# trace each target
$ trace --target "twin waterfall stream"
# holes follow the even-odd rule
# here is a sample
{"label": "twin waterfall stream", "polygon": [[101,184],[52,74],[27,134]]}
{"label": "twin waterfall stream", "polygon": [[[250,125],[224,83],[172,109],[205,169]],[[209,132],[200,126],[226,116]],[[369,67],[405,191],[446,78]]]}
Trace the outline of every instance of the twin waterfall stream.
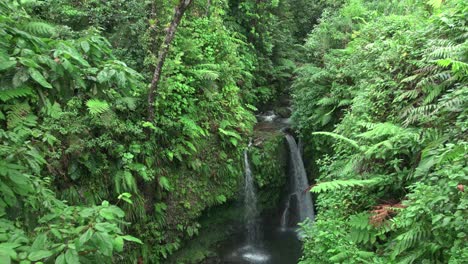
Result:
{"label": "twin waterfall stream", "polygon": [[248,150],[245,150],[244,153],[245,178],[244,187],[244,217],[246,226],[247,234],[247,243],[250,244],[254,243],[258,241],[259,231],[259,225],[257,224],[257,220],[259,213],[257,207],[257,200],[254,181],[248,157]]}
{"label": "twin waterfall stream", "polygon": [[309,191],[309,185],[300,150],[293,136],[286,134],[286,138],[290,151],[290,158],[291,168],[289,173],[290,175],[290,186],[293,191],[290,195],[287,201],[286,206],[281,219],[281,228],[287,228],[288,226],[289,211],[291,210],[290,203],[292,199],[296,199],[297,205],[298,222],[301,222],[308,218],[313,221],[315,216],[314,211],[311,195]]}
{"label": "twin waterfall stream", "polygon": [[[277,224],[263,224],[259,213],[254,176],[249,161],[248,149],[244,151],[244,182],[243,191],[244,223],[244,233],[243,240],[239,241],[233,241],[233,251],[226,256],[223,263],[258,263],[281,264],[290,264],[297,263],[300,253],[301,244],[299,232],[297,228],[297,223],[302,222],[307,219],[314,220],[314,210],[312,198],[309,189],[309,185],[300,150],[296,141],[292,135],[285,133],[285,138],[289,148],[288,193],[284,200],[284,203],[280,209],[282,213],[277,221],[262,221],[265,222],[272,222]],[[268,116],[262,120],[269,123],[274,122],[275,118]]]}

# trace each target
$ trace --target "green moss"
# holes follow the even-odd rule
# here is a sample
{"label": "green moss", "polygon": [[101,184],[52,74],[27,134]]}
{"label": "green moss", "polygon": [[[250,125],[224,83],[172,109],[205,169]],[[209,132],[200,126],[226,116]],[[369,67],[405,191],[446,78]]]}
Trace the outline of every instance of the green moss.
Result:
{"label": "green moss", "polygon": [[270,210],[277,207],[287,179],[286,169],[287,163],[287,150],[285,149],[284,138],[283,134],[275,132],[273,133],[256,133],[257,138],[256,142],[260,142],[251,151],[251,158],[254,176],[258,186],[258,194],[260,205],[263,210]]}

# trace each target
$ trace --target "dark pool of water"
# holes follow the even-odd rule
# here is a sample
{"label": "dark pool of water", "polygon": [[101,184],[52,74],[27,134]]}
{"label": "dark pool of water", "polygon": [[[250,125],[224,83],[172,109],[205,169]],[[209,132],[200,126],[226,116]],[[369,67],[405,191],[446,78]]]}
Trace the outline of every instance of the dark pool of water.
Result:
{"label": "dark pool of water", "polygon": [[240,232],[231,237],[228,241],[224,242],[219,249],[219,254],[222,260],[221,263],[232,264],[251,264],[262,263],[269,264],[296,264],[301,256],[301,243],[298,238],[296,231],[295,229],[282,230],[276,225],[264,223],[261,230],[262,235],[258,242],[248,244],[247,245],[244,232]]}

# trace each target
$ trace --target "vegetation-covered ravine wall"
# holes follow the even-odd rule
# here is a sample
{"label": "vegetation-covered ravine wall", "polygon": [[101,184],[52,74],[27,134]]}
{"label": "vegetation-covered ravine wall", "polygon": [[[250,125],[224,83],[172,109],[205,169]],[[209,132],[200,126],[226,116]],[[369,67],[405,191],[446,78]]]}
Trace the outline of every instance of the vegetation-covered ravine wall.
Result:
{"label": "vegetation-covered ravine wall", "polygon": [[[253,131],[255,105],[265,105],[283,90],[283,85],[290,79],[294,65],[290,59],[291,46],[296,42],[293,9],[289,1],[158,1],[141,1],[1,0],[0,5],[0,218],[0,263],[161,263],[199,232],[202,215],[215,207],[236,199],[243,174],[241,158]],[[276,167],[263,166],[263,153],[257,152],[255,164],[270,174],[258,177],[265,208],[271,207],[278,196],[268,186],[279,188],[281,179],[275,179]],[[161,75],[156,86],[150,85],[154,79],[153,74],[162,64]]]}
{"label": "vegetation-covered ravine wall", "polygon": [[467,16],[468,6],[466,1],[353,1],[347,1],[339,8],[325,9],[318,25],[313,29],[303,47],[307,56],[297,73],[293,86],[294,122],[306,145],[306,156],[314,156],[320,171],[317,183],[312,190],[316,195],[318,214],[315,224],[303,227],[307,235],[302,263],[463,263],[468,259],[467,238],[467,196],[464,188],[468,182],[467,172],[467,81],[468,75]]}

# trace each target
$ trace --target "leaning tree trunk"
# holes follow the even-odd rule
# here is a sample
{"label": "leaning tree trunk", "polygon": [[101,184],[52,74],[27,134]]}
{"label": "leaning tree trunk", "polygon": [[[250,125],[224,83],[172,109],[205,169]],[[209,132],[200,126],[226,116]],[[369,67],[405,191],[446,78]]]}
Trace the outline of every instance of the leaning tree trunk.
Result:
{"label": "leaning tree trunk", "polygon": [[156,66],[151,83],[149,90],[148,97],[148,121],[153,122],[155,117],[154,109],[154,105],[155,95],[161,76],[162,69],[172,41],[175,35],[177,28],[180,23],[183,16],[188,7],[192,2],[192,0],[180,0],[179,4],[175,7],[174,11],[174,15],[172,20],[169,26],[166,30],[166,35],[164,40],[159,50]]}

